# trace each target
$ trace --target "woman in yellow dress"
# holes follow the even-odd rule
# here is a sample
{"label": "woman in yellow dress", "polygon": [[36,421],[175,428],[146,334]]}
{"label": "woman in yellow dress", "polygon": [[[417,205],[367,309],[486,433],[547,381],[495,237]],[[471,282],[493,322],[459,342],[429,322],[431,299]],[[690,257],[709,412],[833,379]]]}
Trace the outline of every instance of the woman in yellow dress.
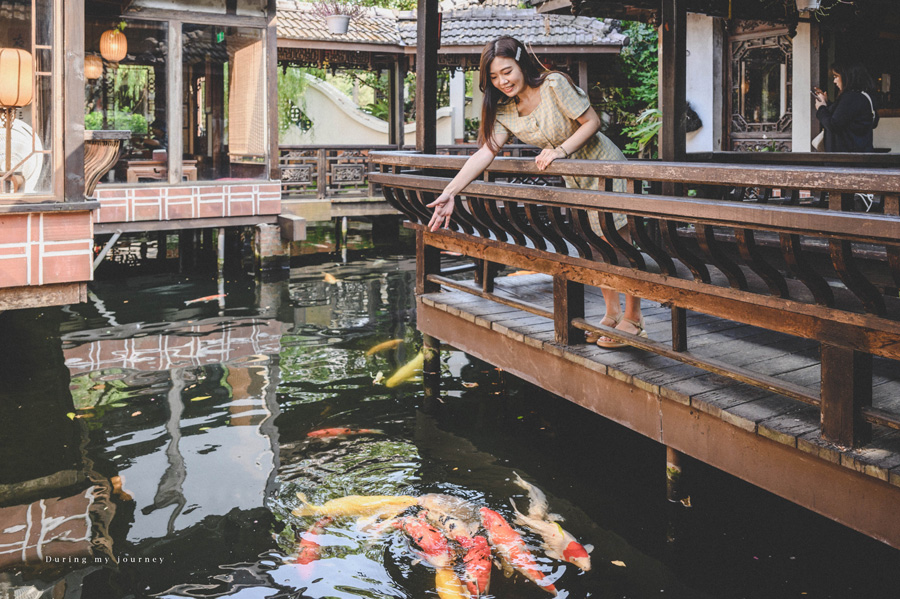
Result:
{"label": "woman in yellow dress", "polygon": [[[473,154],[436,200],[427,206],[435,209],[428,226],[433,231],[449,225],[456,195],[484,171],[511,135],[526,143],[545,148],[534,160],[541,171],[557,159],[570,158],[592,160],[626,160],[621,151],[599,131],[601,123],[585,92],[576,87],[567,75],[548,71],[529,53],[521,42],[506,35],[485,45],[481,55],[480,89],[484,92],[478,151]],[[625,332],[646,337],[639,298],[626,294],[624,313],[616,290],[602,287],[607,312],[599,324]],[[564,178],[567,187],[597,190],[600,186],[598,177],[568,177]],[[602,347],[615,348],[625,345],[605,336],[589,336],[588,340]],[[615,214],[616,229],[626,225],[625,215]],[[624,181],[617,181],[614,186],[615,191],[624,191]]]}

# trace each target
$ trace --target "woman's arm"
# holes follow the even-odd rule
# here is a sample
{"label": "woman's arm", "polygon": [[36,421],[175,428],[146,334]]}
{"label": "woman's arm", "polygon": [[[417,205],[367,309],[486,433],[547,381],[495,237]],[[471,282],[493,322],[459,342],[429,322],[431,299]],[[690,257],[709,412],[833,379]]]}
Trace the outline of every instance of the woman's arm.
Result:
{"label": "woman's arm", "polygon": [[535,159],[536,164],[540,170],[544,170],[548,166],[555,160],[559,158],[564,158],[580,149],[583,146],[593,137],[600,128],[601,122],[599,117],[592,107],[589,107],[582,115],[577,118],[580,126],[572,135],[556,148],[549,148],[542,151]]}
{"label": "woman's arm", "polygon": [[[434,213],[427,226],[432,232],[442,227],[447,228],[455,205],[454,196],[461,191],[483,172],[491,163],[496,156],[496,152],[491,151],[486,143],[471,156],[467,160],[463,167],[445,188],[442,194],[431,203],[426,206],[434,209]],[[495,140],[499,149],[508,139],[508,134],[495,134]]]}
{"label": "woman's arm", "polygon": [[839,101],[824,109],[817,109],[816,116],[823,126],[833,131],[843,129],[849,126],[852,121],[857,118],[863,109],[861,101],[865,103],[865,108],[868,113],[869,106],[868,102],[861,93],[857,92],[852,94],[848,91],[843,94]]}

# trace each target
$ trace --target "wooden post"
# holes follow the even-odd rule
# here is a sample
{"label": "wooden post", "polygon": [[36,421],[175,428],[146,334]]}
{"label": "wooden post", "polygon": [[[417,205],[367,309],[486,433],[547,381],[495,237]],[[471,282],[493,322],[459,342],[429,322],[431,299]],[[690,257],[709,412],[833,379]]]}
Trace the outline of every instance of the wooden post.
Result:
{"label": "wooden post", "polygon": [[169,21],[167,35],[168,63],[166,84],[168,157],[168,183],[173,184],[178,184],[182,182],[183,170],[183,101],[182,35],[182,23],[178,21]]}
{"label": "wooden post", "polygon": [[440,285],[427,280],[427,275],[440,273],[440,253],[438,248],[426,244],[424,238],[424,232],[420,230],[416,230],[416,280],[415,291],[416,295],[436,292],[440,291]]}
{"label": "wooden post", "polygon": [[871,440],[872,426],[863,419],[862,408],[872,406],[872,383],[873,367],[871,354],[822,343],[821,348],[821,418],[823,438],[848,447],[863,445]]}
{"label": "wooden post", "polygon": [[425,154],[434,154],[436,150],[437,70],[437,54],[439,45],[438,12],[439,0],[420,0],[417,7],[416,84],[416,151]]}
{"label": "wooden post", "polygon": [[680,452],[668,446],[666,448],[666,487],[667,499],[671,502],[680,501],[681,497],[682,456]]}
{"label": "wooden post", "polygon": [[584,295],[584,285],[569,280],[562,275],[554,275],[553,283],[554,297],[554,323],[555,343],[562,345],[570,345],[574,343],[583,341],[584,335],[581,331],[572,326],[572,320],[576,318],[584,318],[585,314]]}
{"label": "wooden post", "polygon": [[389,75],[390,96],[389,101],[389,144],[394,145],[401,150],[405,142],[405,102],[404,91],[406,72],[403,56],[397,56],[391,64]]}
{"label": "wooden post", "polygon": [[327,181],[328,177],[327,172],[327,150],[321,148],[317,150],[317,199],[324,199],[327,195]]}
{"label": "wooden post", "polygon": [[[84,178],[85,164],[84,141],[84,82],[83,61],[77,60],[64,64],[63,58],[56,58],[54,69],[64,73],[65,92],[64,97],[64,126],[63,148],[65,181],[55,181],[55,185],[63,185],[64,201],[84,201],[85,182]],[[72,2],[67,4],[65,11],[65,27],[64,31],[65,49],[59,47],[59,52],[54,52],[54,57],[71,56],[77,57],[84,55],[84,9],[83,2]]]}
{"label": "wooden post", "polygon": [[269,156],[268,173],[268,179],[275,181],[281,181],[279,157],[280,153],[279,149],[278,96],[277,84],[278,62],[277,37],[277,0],[268,0],[267,11],[268,24],[266,29],[265,66],[267,87],[266,94],[268,113],[268,152]]}
{"label": "wooden post", "polygon": [[[676,162],[685,160],[686,150],[686,133],[683,119],[686,108],[686,27],[687,23],[685,0],[662,0],[662,12],[659,33],[660,62],[659,75],[659,107],[662,113],[663,126],[659,136],[659,156],[662,161]],[[686,312],[684,308],[673,307],[671,315],[673,348],[680,352],[687,349]],[[675,195],[675,185],[665,181],[662,185],[662,193],[666,195]]]}
{"label": "wooden post", "polygon": [[481,285],[482,283],[482,290],[487,293],[493,293],[495,276],[498,269],[496,263],[483,259],[482,264],[483,271]]}
{"label": "wooden post", "polygon": [[578,69],[578,85],[585,93],[589,93],[588,65],[587,60],[588,59],[582,58],[577,61]]}

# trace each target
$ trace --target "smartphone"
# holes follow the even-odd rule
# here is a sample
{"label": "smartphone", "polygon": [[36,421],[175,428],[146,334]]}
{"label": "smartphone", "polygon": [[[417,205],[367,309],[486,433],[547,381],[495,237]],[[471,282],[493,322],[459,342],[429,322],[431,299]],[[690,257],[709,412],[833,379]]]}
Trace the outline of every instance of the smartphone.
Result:
{"label": "smartphone", "polygon": [[811,89],[810,91],[811,95],[815,98],[818,98],[818,95],[815,89]]}

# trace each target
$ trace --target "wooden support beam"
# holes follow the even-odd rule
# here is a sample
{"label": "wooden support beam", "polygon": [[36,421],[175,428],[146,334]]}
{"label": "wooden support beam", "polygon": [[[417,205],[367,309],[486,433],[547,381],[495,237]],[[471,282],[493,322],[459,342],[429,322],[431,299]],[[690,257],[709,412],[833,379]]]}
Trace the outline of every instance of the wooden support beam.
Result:
{"label": "wooden support beam", "polygon": [[588,75],[588,65],[587,58],[582,57],[578,59],[577,63],[578,67],[578,86],[586,93],[588,93],[590,85]]}
{"label": "wooden support beam", "polygon": [[662,112],[663,123],[659,142],[660,146],[659,155],[661,160],[679,162],[684,160],[686,151],[686,135],[684,121],[686,98],[686,33],[687,21],[685,0],[662,0],[661,22],[659,30],[660,65],[659,70],[659,107]]}
{"label": "wooden support beam", "polygon": [[416,280],[415,291],[416,295],[436,292],[440,290],[440,285],[428,280],[428,275],[436,275],[440,274],[440,249],[425,243],[424,234],[423,230],[416,230]]}
{"label": "wooden support beam", "polygon": [[266,94],[268,113],[267,133],[269,161],[268,166],[268,179],[276,181],[281,180],[280,167],[280,155],[278,134],[279,130],[278,115],[278,90],[277,86],[278,62],[277,29],[276,0],[268,0],[267,12],[268,24],[265,37],[265,66],[267,87]]}
{"label": "wooden support beam", "polygon": [[573,319],[583,319],[585,315],[584,285],[569,280],[562,275],[554,275],[553,282],[554,330],[556,343],[563,345],[569,345],[584,342],[584,334],[573,326]]}
{"label": "wooden support beam", "polygon": [[671,307],[671,314],[672,338],[672,348],[676,351],[685,351],[688,349],[687,344],[687,322],[686,309],[679,307]]}
{"label": "wooden support beam", "polygon": [[168,50],[167,63],[166,97],[168,138],[168,180],[170,184],[178,184],[182,182],[183,170],[182,166],[184,150],[183,137],[183,102],[182,35],[182,23],[178,21],[168,21],[167,46]]}
{"label": "wooden support beam", "polygon": [[821,347],[821,406],[822,436],[830,441],[849,447],[863,445],[871,440],[872,428],[863,415],[863,408],[871,407],[872,403],[873,368],[872,355],[823,343]]}
{"label": "wooden support beam", "polygon": [[389,86],[390,90],[389,107],[389,144],[402,150],[405,140],[405,101],[404,92],[406,72],[406,57],[396,56],[393,61],[389,73]]}
{"label": "wooden support beam", "polygon": [[438,10],[439,5],[438,0],[422,0],[418,3],[417,12],[416,79],[416,150],[421,153],[432,154],[436,151],[437,70],[437,58],[439,45]]}
{"label": "wooden support beam", "polygon": [[[64,113],[61,127],[63,130],[64,182],[62,182],[64,199],[69,202],[83,202],[85,183],[84,177],[85,165],[84,117],[85,85],[83,59],[61,61],[55,67],[64,73]],[[60,51],[53,54],[68,57],[84,57],[84,0],[76,0],[66,3],[64,28],[65,52]]]}

